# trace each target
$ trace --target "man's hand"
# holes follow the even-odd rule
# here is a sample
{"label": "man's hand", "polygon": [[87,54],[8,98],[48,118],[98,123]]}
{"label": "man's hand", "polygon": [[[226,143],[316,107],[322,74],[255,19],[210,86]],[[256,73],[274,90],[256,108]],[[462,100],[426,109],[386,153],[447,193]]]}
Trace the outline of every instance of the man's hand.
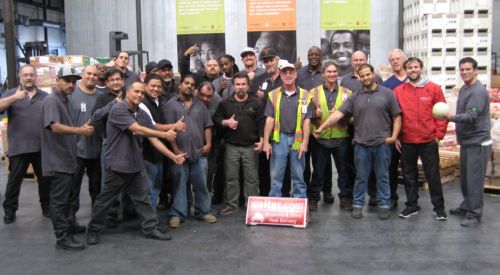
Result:
{"label": "man's hand", "polygon": [[199,50],[198,46],[196,45],[198,44],[194,44],[194,45],[190,47],[184,52],[184,56],[190,56],[198,52]]}
{"label": "man's hand", "polygon": [[238,125],[238,121],[236,119],[235,121],[235,116],[234,114],[231,116],[232,117],[223,121],[223,125],[224,125],[229,128],[235,130],[236,130]]}
{"label": "man's hand", "polygon": [[28,96],[27,92],[22,89],[21,86],[19,86],[14,94],[12,95],[15,99],[20,100],[21,100],[28,97]]}
{"label": "man's hand", "polygon": [[302,64],[300,60],[300,56],[298,56],[296,61],[294,65],[296,70],[300,69],[302,66]]}
{"label": "man's hand", "polygon": [[255,72],[251,71],[252,72],[248,72],[247,74],[250,80],[253,80],[255,76]]}
{"label": "man's hand", "polygon": [[264,142],[263,147],[263,153],[264,151],[266,155],[266,159],[269,160],[269,158],[272,153],[272,148],[269,142]]}
{"label": "man's hand", "polygon": [[385,144],[390,145],[390,144],[394,144],[397,140],[397,138],[387,137],[385,140]]}
{"label": "man's hand", "polygon": [[205,145],[202,147],[201,147],[200,151],[201,155],[206,156],[210,153],[211,148],[211,144],[207,144]]}
{"label": "man's hand", "polygon": [[184,116],[182,116],[174,125],[174,130],[177,132],[185,132],[187,129],[187,125],[184,121]]}
{"label": "man's hand", "polygon": [[262,152],[263,146],[263,142],[260,142],[260,141],[254,144],[254,151],[258,152],[258,153]]}
{"label": "man's hand", "polygon": [[316,116],[317,118],[321,118],[322,116],[322,111],[320,106],[318,104],[315,109]]}
{"label": "man's hand", "polygon": [[222,91],[229,87],[229,81],[225,78],[223,76],[220,82],[220,91]]}
{"label": "man's hand", "polygon": [[85,124],[79,127],[79,131],[80,135],[87,136],[88,136],[92,135],[94,131],[94,127],[90,125],[90,120],[91,122],[90,118]]}
{"label": "man's hand", "polygon": [[308,149],[307,143],[303,142],[302,142],[299,147],[298,152],[298,159],[300,160],[302,156],[303,154],[304,156]]}
{"label": "man's hand", "polygon": [[174,161],[176,165],[181,165],[185,162],[187,155],[187,153],[181,153],[183,154],[179,154],[174,157],[173,161]]}
{"label": "man's hand", "polygon": [[397,141],[396,139],[395,146],[396,150],[401,154],[401,143],[399,139]]}
{"label": "man's hand", "polygon": [[170,142],[171,142],[175,141],[177,133],[172,129],[166,132],[164,132],[164,136],[163,138]]}
{"label": "man's hand", "polygon": [[262,87],[259,87],[258,91],[256,93],[256,97],[260,99],[261,100],[263,100],[265,95],[264,90],[263,92]]}
{"label": "man's hand", "polygon": [[122,101],[122,97],[120,96],[122,96],[122,92],[118,93],[117,97],[115,99],[117,103]]}

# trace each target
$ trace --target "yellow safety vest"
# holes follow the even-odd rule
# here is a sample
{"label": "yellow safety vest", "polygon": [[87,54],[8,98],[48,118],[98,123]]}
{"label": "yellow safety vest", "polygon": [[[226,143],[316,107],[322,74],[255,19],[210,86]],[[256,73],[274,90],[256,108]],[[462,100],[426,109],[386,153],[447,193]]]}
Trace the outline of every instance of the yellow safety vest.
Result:
{"label": "yellow safety vest", "polygon": [[[308,105],[311,99],[308,95],[308,91],[298,87],[299,91],[299,100],[297,110],[297,120],[296,124],[294,142],[292,146],[292,150],[298,150],[303,140],[302,119],[302,105]],[[271,139],[275,142],[280,142],[280,104],[283,92],[283,87],[280,87],[268,93],[269,99],[273,105],[274,109],[274,126],[272,135]]]}
{"label": "yellow safety vest", "polygon": [[[313,99],[314,103],[319,105],[321,109],[322,113],[319,123],[321,125],[330,115],[323,85],[321,85],[316,87],[311,90],[309,95],[311,99]],[[320,137],[322,139],[343,138],[348,136],[347,128],[348,128],[347,122],[343,119],[321,132]],[[335,110],[338,110],[342,105],[345,100],[353,93],[348,89],[338,85],[338,92],[334,106]],[[315,131],[316,127],[315,125],[311,125],[311,132]]]}

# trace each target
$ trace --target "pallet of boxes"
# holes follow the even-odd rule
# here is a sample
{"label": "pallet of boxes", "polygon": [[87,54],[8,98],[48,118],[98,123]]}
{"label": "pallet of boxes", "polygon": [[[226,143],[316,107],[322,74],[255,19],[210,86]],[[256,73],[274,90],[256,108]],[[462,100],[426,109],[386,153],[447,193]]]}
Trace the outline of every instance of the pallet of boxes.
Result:
{"label": "pallet of boxes", "polygon": [[492,75],[491,85],[491,89],[488,89],[490,101],[491,128],[491,135],[493,143],[492,156],[487,169],[487,178],[485,182],[485,191],[493,191],[497,192],[500,191],[500,171],[497,170],[500,169],[500,75]]}

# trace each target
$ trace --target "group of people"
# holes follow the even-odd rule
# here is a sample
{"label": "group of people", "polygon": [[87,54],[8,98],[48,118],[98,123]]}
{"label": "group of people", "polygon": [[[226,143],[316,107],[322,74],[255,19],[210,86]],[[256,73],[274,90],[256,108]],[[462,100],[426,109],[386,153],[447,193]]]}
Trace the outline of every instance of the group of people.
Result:
{"label": "group of people", "polygon": [[[483,203],[483,182],[491,146],[488,94],[477,78],[477,61],[468,57],[459,61],[460,73],[464,83],[459,95],[456,115],[433,116],[432,107],[436,102],[446,102],[440,87],[422,75],[423,62],[415,57],[407,58],[400,49],[390,51],[388,57],[394,74],[384,82],[375,72],[363,51],[352,52],[351,60],[352,70],[340,79],[338,64],[332,59],[323,60],[320,47],[312,46],[308,52],[308,65],[282,63],[277,53],[270,47],[261,50],[264,68],[258,67],[255,49],[247,47],[240,54],[244,68],[239,70],[232,55],[227,54],[208,60],[204,69],[193,74],[189,70],[189,57],[198,50],[196,44],[185,51],[180,63],[181,81],[175,81],[172,63],[165,59],[147,64],[144,82],[128,68],[128,54],[122,51],[115,57],[114,66],[88,65],[81,73],[70,67],[60,68],[55,87],[50,95],[36,88],[36,69],[28,64],[19,69],[19,87],[7,91],[0,100],[0,110],[8,113],[9,152],[9,174],[4,203],[4,223],[15,222],[21,183],[30,163],[38,179],[40,201],[43,215],[51,218],[57,240],[56,248],[81,251],[85,246],[73,236],[85,232],[86,244],[93,245],[100,241],[100,230],[105,226],[116,227],[121,208],[123,218],[136,215],[140,218],[143,232],[147,238],[167,240],[172,237],[164,230],[160,230],[156,208],[169,201],[168,227],[177,228],[191,215],[205,223],[216,223],[218,218],[212,212],[212,203],[223,203],[218,214],[229,215],[245,207],[248,196],[262,196],[307,198],[310,211],[316,211],[323,192],[324,203],[335,203],[332,191],[332,155],[337,173],[339,205],[357,219],[362,218],[367,191],[369,205],[377,206],[379,219],[388,219],[397,205],[398,165],[401,160],[407,204],[398,217],[407,218],[419,212],[417,159],[421,157],[436,220],[447,220],[439,171],[438,142],[445,136],[448,121],[456,123],[457,139],[461,146],[460,182],[464,199],[461,205],[448,213],[463,216],[462,226],[473,226],[481,222]],[[93,214],[86,227],[76,221],[83,173],[88,175]]]}

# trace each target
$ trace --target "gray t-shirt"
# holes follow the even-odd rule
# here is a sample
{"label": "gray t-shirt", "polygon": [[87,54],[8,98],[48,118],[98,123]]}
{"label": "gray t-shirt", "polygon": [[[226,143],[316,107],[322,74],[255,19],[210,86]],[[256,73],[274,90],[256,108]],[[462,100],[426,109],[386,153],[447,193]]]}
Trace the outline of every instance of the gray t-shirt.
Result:
{"label": "gray t-shirt", "polygon": [[106,169],[122,173],[134,173],[139,172],[145,169],[142,153],[142,137],[133,133],[127,128],[136,122],[143,127],[153,128],[152,122],[148,114],[140,108],[136,110],[131,110],[126,100],[124,100],[113,105],[109,114],[106,128],[107,132],[107,147],[105,153],[105,159]]}
{"label": "gray t-shirt", "polygon": [[484,142],[491,140],[491,128],[490,107],[489,96],[487,91],[479,80],[469,87],[463,86],[460,90],[457,102],[457,114],[451,117],[451,121],[456,123],[456,131],[458,143],[463,146],[472,145],[479,145]]}
{"label": "gray t-shirt", "polygon": [[54,89],[53,93],[45,97],[42,103],[41,118],[42,122],[41,141],[42,169],[44,176],[53,176],[55,172],[59,172],[72,174],[75,173],[77,164],[76,157],[76,135],[64,134],[54,134],[51,129],[51,124],[58,123],[69,126],[74,126],[70,113],[69,102],[67,98],[58,91]]}
{"label": "gray t-shirt", "polygon": [[[352,73],[354,72],[350,72],[342,77],[340,84],[342,86],[347,88],[353,92],[355,92],[363,90],[363,85],[359,79]],[[376,75],[375,78],[375,82],[380,85],[384,82],[383,81],[382,78],[378,75]]]}
{"label": "gray t-shirt", "polygon": [[[41,115],[42,101],[47,95],[47,93],[41,90],[37,89],[37,93],[30,99],[26,98],[15,102],[7,108],[8,122],[7,130],[8,132],[8,142],[9,146],[8,151],[8,156],[14,156],[22,154],[40,152],[41,148],[40,141],[41,137],[40,122],[39,118]],[[16,88],[7,91],[3,94],[2,98],[8,97],[16,93]]]}
{"label": "gray t-shirt", "polygon": [[[282,91],[282,95],[279,108],[280,112],[280,132],[286,134],[290,135],[295,133],[295,131],[297,120],[297,113],[299,101],[299,91],[296,87],[296,92],[288,96],[284,91],[282,87],[279,87]],[[267,100],[264,115],[267,117],[275,118],[275,110],[271,100]],[[303,116],[302,119],[311,118],[313,113],[313,108],[312,104],[306,105],[307,111],[302,113]],[[304,102],[301,102],[301,106],[305,104]],[[269,95],[270,97],[272,92],[270,92]]]}
{"label": "gray t-shirt", "polygon": [[382,144],[386,138],[391,136],[392,132],[392,121],[393,117],[398,115],[402,112],[392,91],[384,86],[378,85],[374,92],[360,91],[356,92],[344,102],[339,111],[348,116],[353,115],[355,133],[353,141],[364,146],[376,146]]}
{"label": "gray t-shirt", "polygon": [[[91,113],[94,107],[97,98],[102,92],[98,90],[92,94],[87,94],[82,91],[78,85],[69,98],[70,111],[75,126],[81,126],[87,122],[91,117]],[[87,137],[81,135],[77,136],[77,156],[84,159],[94,159],[98,158],[101,152],[102,140],[99,133],[95,132],[91,136]]]}
{"label": "gray t-shirt", "polygon": [[185,109],[184,104],[178,95],[167,102],[167,103],[161,106],[161,112],[168,125],[174,123],[184,116],[184,120],[187,125],[187,129],[186,132],[181,132],[177,133],[176,142],[180,150],[188,154],[188,162],[196,162],[200,156],[200,150],[205,144],[205,136],[204,132],[206,128],[211,127],[213,123],[210,117],[208,110],[204,104],[196,98],[192,98],[192,104],[189,109]]}

